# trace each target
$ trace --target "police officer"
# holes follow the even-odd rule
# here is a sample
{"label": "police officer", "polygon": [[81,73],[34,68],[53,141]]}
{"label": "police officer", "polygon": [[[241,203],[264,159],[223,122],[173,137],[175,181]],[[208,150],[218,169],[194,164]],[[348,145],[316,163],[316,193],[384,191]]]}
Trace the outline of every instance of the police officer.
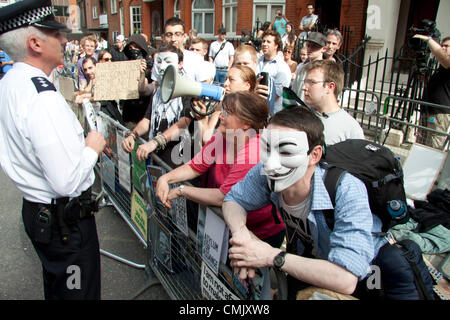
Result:
{"label": "police officer", "polygon": [[46,299],[100,299],[100,266],[99,245],[95,220],[91,213],[95,210],[89,192],[95,178],[93,168],[106,143],[100,132],[92,131],[85,138],[79,122],[66,101],[49,80],[52,70],[63,63],[63,46],[68,40],[60,33],[67,27],[55,21],[51,0],[25,0],[0,8],[0,45],[15,62],[13,67],[0,81],[0,162],[3,169],[24,196],[22,214],[25,229],[42,263],[43,268],[44,294]]}

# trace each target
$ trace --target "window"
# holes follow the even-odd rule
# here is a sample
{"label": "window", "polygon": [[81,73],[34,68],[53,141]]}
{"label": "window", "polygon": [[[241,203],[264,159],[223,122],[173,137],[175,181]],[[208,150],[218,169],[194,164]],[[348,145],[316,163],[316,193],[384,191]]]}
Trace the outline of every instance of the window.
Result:
{"label": "window", "polygon": [[130,9],[130,34],[142,33],[141,11],[141,7],[139,6],[131,6]]}
{"label": "window", "polygon": [[199,35],[214,35],[214,4],[213,0],[194,0],[192,7],[192,14],[193,26],[199,33]]}
{"label": "window", "polygon": [[93,6],[92,9],[92,18],[94,19],[98,19],[97,7],[95,6]]}
{"label": "window", "polygon": [[223,14],[224,26],[227,31],[235,34],[236,32],[237,16],[237,0],[223,0]]}
{"label": "window", "polygon": [[270,1],[254,0],[254,5],[253,24],[256,28],[257,21],[259,21],[259,28],[267,21],[272,22],[275,17],[275,12],[278,8],[284,13],[285,2],[284,0],[280,1]]}
{"label": "window", "polygon": [[179,0],[176,0],[174,4],[174,16],[180,18],[181,18],[180,7],[180,5]]}
{"label": "window", "polygon": [[111,14],[117,14],[117,1],[115,0],[111,0],[110,2],[111,10]]}

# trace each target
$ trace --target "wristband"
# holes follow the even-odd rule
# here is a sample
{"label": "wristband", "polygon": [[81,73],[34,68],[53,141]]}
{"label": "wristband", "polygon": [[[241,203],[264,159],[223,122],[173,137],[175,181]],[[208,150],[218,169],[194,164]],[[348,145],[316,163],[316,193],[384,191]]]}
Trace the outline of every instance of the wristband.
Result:
{"label": "wristband", "polygon": [[127,137],[132,136],[134,140],[137,140],[138,136],[137,135],[134,131],[131,131],[127,136]]}

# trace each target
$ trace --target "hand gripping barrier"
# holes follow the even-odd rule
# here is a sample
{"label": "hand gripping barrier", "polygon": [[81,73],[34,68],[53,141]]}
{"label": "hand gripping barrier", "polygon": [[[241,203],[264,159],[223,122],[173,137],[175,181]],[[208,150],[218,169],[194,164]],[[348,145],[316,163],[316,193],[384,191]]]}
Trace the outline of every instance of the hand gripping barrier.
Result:
{"label": "hand gripping barrier", "polygon": [[[220,208],[203,206],[191,202],[183,197],[174,200],[170,210],[166,209],[155,196],[156,179],[172,169],[157,156],[153,154],[147,163],[137,161],[135,153],[139,144],[146,143],[141,139],[137,139],[134,151],[130,154],[124,152],[121,145],[129,130],[103,113],[99,112],[102,132],[107,142],[107,147],[102,155],[98,172],[101,180],[102,191],[139,240],[147,247],[148,257],[146,264],[152,271],[172,299],[216,299],[221,300],[270,299],[270,277],[268,268],[257,269],[257,275],[253,281],[241,281],[233,274],[228,261],[228,252],[229,232],[224,221]],[[108,255],[118,260],[133,265],[117,256]],[[171,185],[172,189],[179,185]],[[286,290],[282,287],[281,292]]]}

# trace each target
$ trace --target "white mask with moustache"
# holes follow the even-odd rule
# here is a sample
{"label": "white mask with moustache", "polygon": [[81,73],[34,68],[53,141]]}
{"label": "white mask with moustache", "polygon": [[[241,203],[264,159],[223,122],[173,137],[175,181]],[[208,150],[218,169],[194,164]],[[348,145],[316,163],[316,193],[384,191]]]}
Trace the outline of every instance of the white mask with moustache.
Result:
{"label": "white mask with moustache", "polygon": [[173,65],[177,71],[178,69],[178,57],[177,53],[173,52],[161,52],[157,54],[152,70],[152,79],[160,84],[161,84],[164,73],[166,69],[169,65]]}
{"label": "white mask with moustache", "polygon": [[269,130],[264,129],[260,138],[260,158],[263,164],[264,172],[267,176],[269,187],[273,192],[280,192],[291,186],[298,181],[305,175],[309,161],[309,154],[308,156],[309,145],[306,133],[301,131]]}

